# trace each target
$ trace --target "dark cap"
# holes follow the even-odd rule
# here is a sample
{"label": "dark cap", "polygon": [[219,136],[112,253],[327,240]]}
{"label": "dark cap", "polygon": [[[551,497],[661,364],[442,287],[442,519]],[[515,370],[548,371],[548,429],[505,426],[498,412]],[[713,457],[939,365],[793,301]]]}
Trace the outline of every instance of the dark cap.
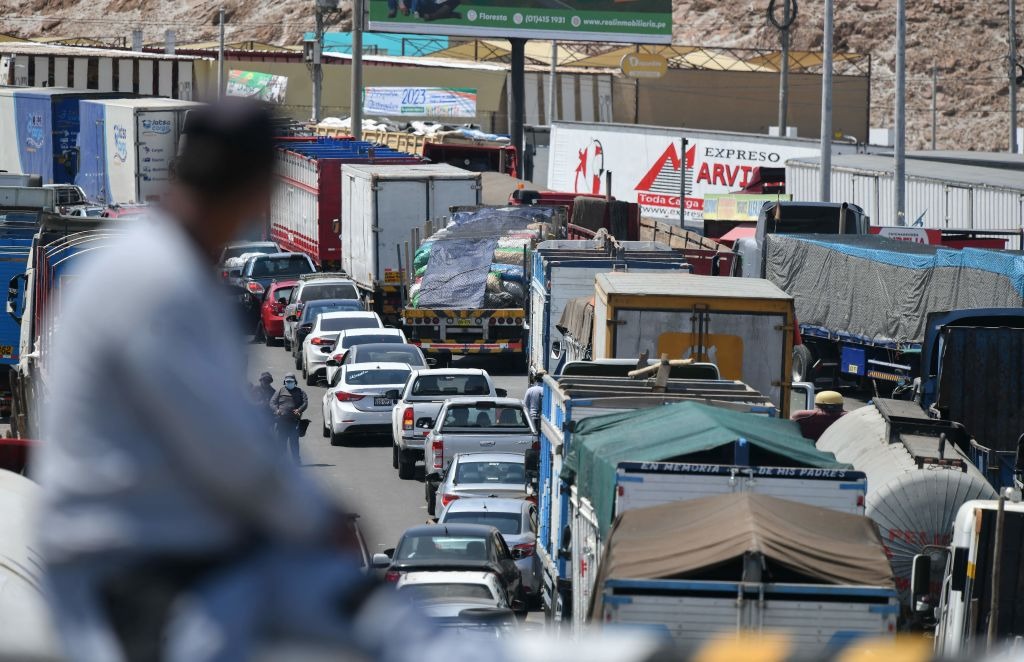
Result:
{"label": "dark cap", "polygon": [[175,179],[201,194],[229,196],[251,188],[264,186],[272,171],[274,158],[273,125],[272,115],[266,105],[252,100],[229,97],[223,101],[189,110],[186,115],[182,140],[174,166]]}
{"label": "dark cap", "polygon": [[268,383],[273,383],[273,378],[270,372],[266,372],[262,372],[259,378],[259,381],[262,382],[266,381]]}

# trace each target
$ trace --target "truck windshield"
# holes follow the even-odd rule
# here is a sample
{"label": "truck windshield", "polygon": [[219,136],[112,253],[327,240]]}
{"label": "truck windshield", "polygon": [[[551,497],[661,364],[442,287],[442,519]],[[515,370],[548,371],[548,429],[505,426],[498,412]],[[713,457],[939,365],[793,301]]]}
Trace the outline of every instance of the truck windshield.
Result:
{"label": "truck windshield", "polygon": [[300,254],[292,256],[256,259],[253,263],[250,276],[254,278],[262,278],[300,275],[313,272],[314,270],[308,259]]}
{"label": "truck windshield", "polygon": [[350,283],[326,283],[324,284],[306,285],[301,291],[299,295],[299,301],[308,301],[320,299],[358,299],[359,295],[354,285]]}
{"label": "truck windshield", "polygon": [[487,395],[491,393],[486,379],[483,375],[425,375],[418,378],[413,386],[412,396],[441,396],[450,397],[464,395]]}
{"label": "truck windshield", "polygon": [[529,433],[530,429],[525,412],[521,407],[494,407],[478,408],[473,405],[455,405],[448,408],[443,425],[445,429],[458,428],[468,428],[483,432],[520,432]]}

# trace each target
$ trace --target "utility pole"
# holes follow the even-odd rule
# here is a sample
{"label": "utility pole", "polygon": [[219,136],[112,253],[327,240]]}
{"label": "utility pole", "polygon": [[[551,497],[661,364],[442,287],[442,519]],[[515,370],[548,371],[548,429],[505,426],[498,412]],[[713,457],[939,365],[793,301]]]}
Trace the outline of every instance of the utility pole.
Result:
{"label": "utility pole", "polygon": [[906,120],[905,111],[906,81],[905,59],[906,51],[906,23],[905,0],[897,0],[895,82],[895,111],[894,182],[895,226],[906,226],[905,175]]}
{"label": "utility pole", "polygon": [[551,58],[546,112],[548,127],[552,125],[555,119],[555,103],[557,84],[556,86],[558,50],[557,41],[551,41]]}
{"label": "utility pole", "polygon": [[526,40],[522,38],[510,38],[511,48],[511,86],[510,125],[511,141],[517,152],[517,158],[522,164],[524,151],[525,91],[525,46]]}
{"label": "utility pole", "polygon": [[224,95],[224,79],[225,75],[224,66],[225,34],[225,11],[222,6],[219,11],[219,38],[218,53],[217,98],[222,99]]}
{"label": "utility pole", "polygon": [[351,84],[351,111],[350,115],[352,136],[356,140],[362,140],[363,100],[363,64],[362,60],[363,50],[362,39],[364,12],[364,0],[353,0],[352,35]]}
{"label": "utility pole", "polygon": [[821,201],[830,203],[831,153],[832,125],[832,88],[833,34],[834,13],[833,0],[825,0],[825,8],[823,45],[822,98],[820,148],[821,155],[820,188]]}
{"label": "utility pole", "polygon": [[936,151],[937,139],[937,68],[933,62],[931,73],[932,78],[931,99],[931,149]]}
{"label": "utility pole", "polygon": [[318,0],[315,4],[315,13],[314,40],[311,64],[312,100],[311,116],[310,121],[315,124],[321,120],[322,98],[322,61],[324,22],[322,5]]}
{"label": "utility pole", "polygon": [[1017,109],[1017,69],[1016,16],[1015,0],[1009,0],[1009,54],[1008,61],[1009,83],[1010,129],[1009,151],[1016,154],[1018,150],[1017,139],[1018,118]]}
{"label": "utility pole", "polygon": [[789,63],[790,28],[795,20],[798,8],[797,0],[782,0],[783,19],[779,22],[775,17],[775,9],[777,0],[770,0],[768,14],[768,19],[780,32],[780,64],[778,125],[780,136],[786,137],[787,133],[788,89]]}

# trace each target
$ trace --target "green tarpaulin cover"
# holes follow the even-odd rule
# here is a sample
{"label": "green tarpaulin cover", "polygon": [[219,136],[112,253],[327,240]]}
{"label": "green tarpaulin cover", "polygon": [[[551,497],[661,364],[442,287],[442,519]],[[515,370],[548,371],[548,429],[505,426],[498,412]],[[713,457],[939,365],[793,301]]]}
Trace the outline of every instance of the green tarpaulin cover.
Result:
{"label": "green tarpaulin cover", "polygon": [[561,478],[576,485],[579,496],[589,499],[597,514],[602,534],[606,534],[612,522],[616,467],[619,462],[669,461],[716,462],[696,455],[732,445],[742,437],[751,447],[751,459],[770,457],[756,464],[850,470],[852,465],[837,462],[832,454],[817,450],[811,442],[800,435],[798,426],[791,421],[726,410],[696,402],[674,404],[581,419],[573,434],[572,449],[563,466]]}

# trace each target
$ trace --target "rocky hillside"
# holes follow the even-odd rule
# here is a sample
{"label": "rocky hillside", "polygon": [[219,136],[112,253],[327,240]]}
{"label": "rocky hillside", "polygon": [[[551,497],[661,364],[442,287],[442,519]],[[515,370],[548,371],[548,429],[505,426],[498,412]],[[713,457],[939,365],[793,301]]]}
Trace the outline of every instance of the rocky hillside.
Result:
{"label": "rocky hillside", "polygon": [[[1005,150],[1008,143],[1007,79],[1005,74],[1007,3],[1003,0],[930,0],[908,3],[908,135],[912,148],[928,148],[931,134],[931,66],[936,65],[939,77],[938,110],[938,148],[952,149]],[[4,0],[0,9],[1,29],[24,35],[127,37],[134,26],[143,27],[146,41],[161,40],[165,28],[175,28],[179,43],[216,38],[219,0]],[[895,4],[888,0],[837,0],[835,12],[835,50],[872,54],[872,126],[892,125]],[[773,48],[778,44],[777,32],[766,23],[767,0],[675,0],[676,43]],[[296,43],[304,31],[312,29],[309,0],[222,0],[229,17],[228,39]],[[802,2],[793,33],[793,48],[814,49],[821,48],[822,2]],[[345,24],[347,15],[338,18],[339,25]]]}

